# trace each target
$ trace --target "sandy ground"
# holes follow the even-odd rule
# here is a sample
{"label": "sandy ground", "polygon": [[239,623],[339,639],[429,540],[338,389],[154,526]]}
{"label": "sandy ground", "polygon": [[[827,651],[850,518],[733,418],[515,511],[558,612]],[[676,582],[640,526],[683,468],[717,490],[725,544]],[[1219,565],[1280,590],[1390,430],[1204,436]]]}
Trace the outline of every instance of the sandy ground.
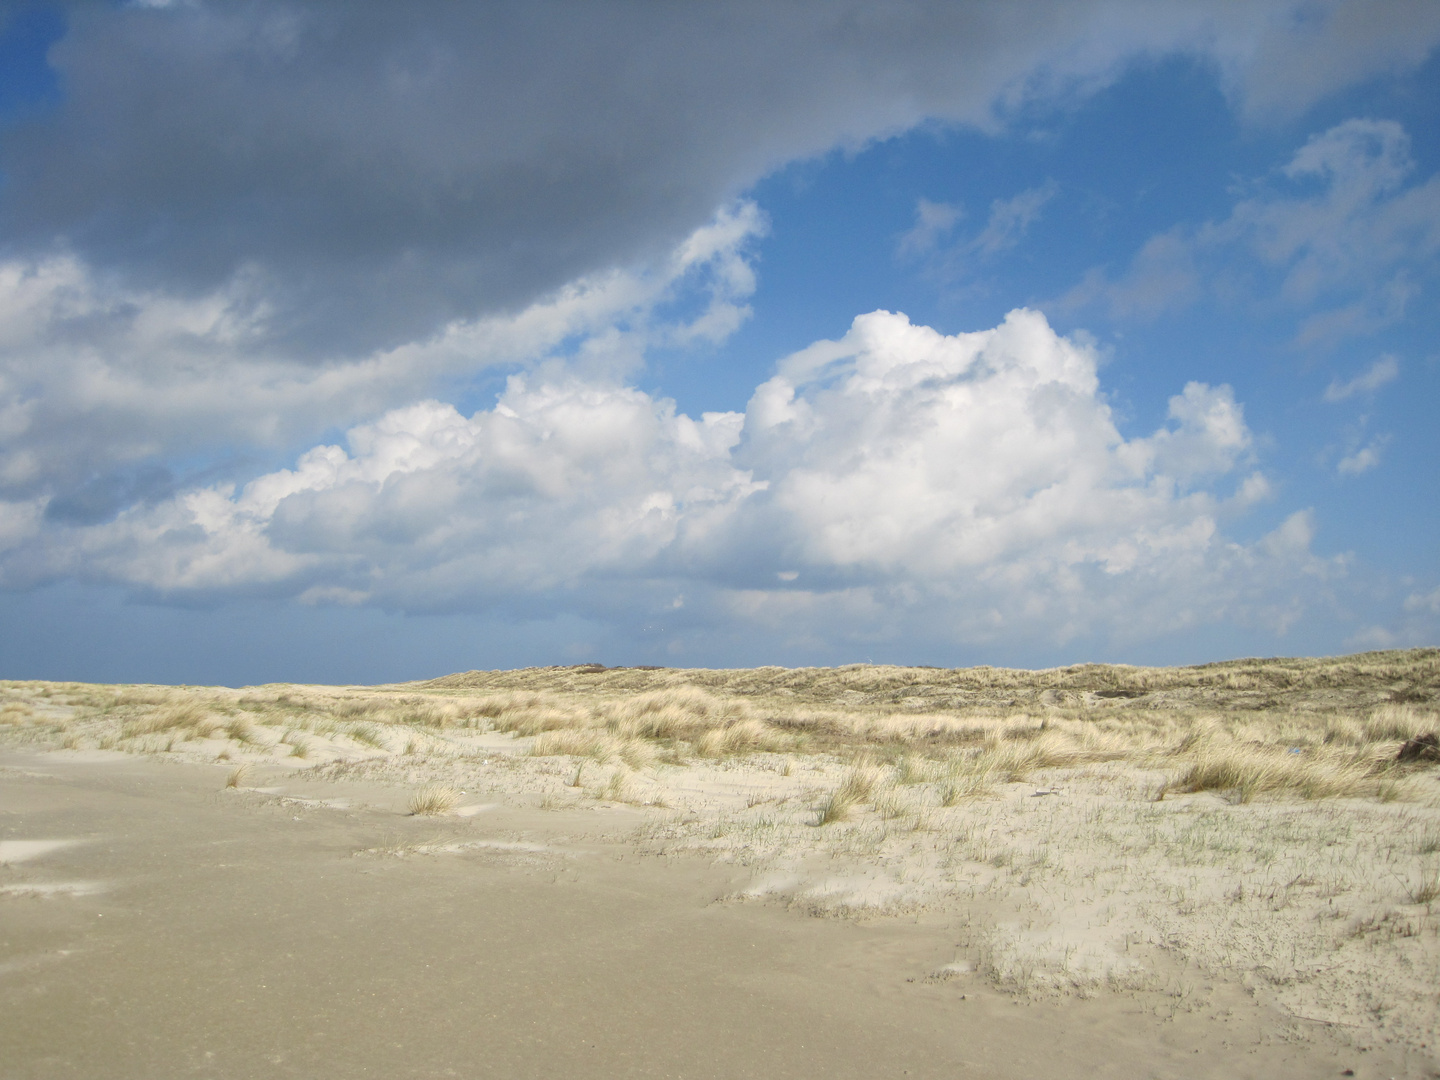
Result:
{"label": "sandy ground", "polygon": [[[1406,902],[1434,800],[1230,803],[1206,792],[1154,803],[1143,776],[1103,768],[1046,773],[959,808],[930,807],[902,785],[890,806],[866,807],[854,820],[819,829],[805,819],[844,764],[776,754],[626,773],[526,754],[531,740],[496,734],[438,736],[391,752],[345,744],[295,760],[282,745],[189,744],[144,754],[15,745],[0,755],[0,1077],[312,1077],[1222,1077],[1435,1077],[1435,930],[1428,906]],[[405,812],[417,784],[437,779],[465,792],[455,813],[424,819]],[[223,786],[237,757],[257,762],[238,787]]]}

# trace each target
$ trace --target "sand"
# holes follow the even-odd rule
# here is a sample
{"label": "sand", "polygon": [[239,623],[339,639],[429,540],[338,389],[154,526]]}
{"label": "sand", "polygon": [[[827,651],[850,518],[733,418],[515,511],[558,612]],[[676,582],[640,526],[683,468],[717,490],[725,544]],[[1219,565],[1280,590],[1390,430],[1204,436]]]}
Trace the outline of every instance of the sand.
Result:
{"label": "sand", "polygon": [[[1200,669],[1079,668],[1037,673],[860,669],[734,672],[559,670],[471,674],[401,687],[163,688],[0,682],[0,1078],[217,1076],[1132,1077],[1440,1077],[1440,766],[1393,764],[1400,741],[1439,724],[1440,652],[1419,650],[1329,661],[1246,662]],[[1235,766],[1238,780],[1185,781]]]}
{"label": "sand", "polygon": [[[472,817],[414,818],[403,811],[408,788],[351,779],[331,782],[276,771],[258,792],[223,788],[227,768],[125,755],[13,750],[0,757],[3,884],[37,886],[35,894],[0,897],[0,1076],[9,1077],[867,1077],[1279,1077],[1431,1075],[1432,1059],[1393,1046],[1357,1047],[1336,1026],[1297,1020],[1241,987],[1177,963],[1171,988],[1110,990],[1088,998],[1006,994],[958,961],[974,923],[952,911],[857,919],[813,918],[784,905],[729,900],[761,883],[751,869],[697,855],[646,856],[634,835],[654,811],[619,804],[546,811],[509,798]],[[40,886],[100,882],[102,891],[46,894]]]}

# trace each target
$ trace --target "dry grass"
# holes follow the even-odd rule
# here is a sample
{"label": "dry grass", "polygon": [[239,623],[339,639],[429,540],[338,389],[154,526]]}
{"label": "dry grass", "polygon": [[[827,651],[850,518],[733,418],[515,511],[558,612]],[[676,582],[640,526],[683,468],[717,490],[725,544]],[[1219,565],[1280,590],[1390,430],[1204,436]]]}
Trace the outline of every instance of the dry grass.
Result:
{"label": "dry grass", "polygon": [[228,737],[240,743],[257,743],[262,739],[258,728],[251,720],[241,717],[231,720],[224,724],[223,729]]}
{"label": "dry grass", "polygon": [[33,710],[27,703],[12,701],[0,705],[0,724],[11,724],[15,725],[27,723],[33,717]]}
{"label": "dry grass", "polygon": [[952,807],[966,800],[986,795],[992,791],[996,778],[988,760],[978,755],[973,757],[959,757],[952,759],[939,786],[940,804],[944,807]]}
{"label": "dry grass", "polygon": [[644,771],[661,762],[722,761],[764,754],[870,756],[891,761],[896,784],[930,786],[935,801],[949,807],[1043,773],[1114,761],[1170,773],[1172,790],[1217,790],[1240,799],[1348,796],[1407,799],[1406,772],[1388,765],[1403,740],[1440,729],[1435,704],[1440,695],[1440,649],[1315,660],[1247,660],[1190,668],[1159,669],[1085,665],[1034,672],[984,668],[949,670],[857,665],[835,669],[653,670],[582,667],[470,673],[393,688],[266,687],[242,692],[20,683],[0,686],[0,712],[17,732],[39,734],[57,710],[72,709],[71,743],[153,751],[220,734],[240,745],[239,754],[285,753],[321,764],[362,747],[387,755],[409,746],[418,758],[485,731],[532,739],[535,757],[566,755]]}
{"label": "dry grass", "polygon": [[[380,754],[443,755],[481,732],[530,739],[534,757],[569,756],[643,772],[664,763],[719,762],[780,753],[792,769],[794,757],[886,760],[894,784],[925,788],[930,803],[950,808],[1050,772],[1116,762],[1169,774],[1168,791],[1218,791],[1242,803],[1259,798],[1361,797],[1393,802],[1415,797],[1406,777],[1424,765],[1397,768],[1392,760],[1404,740],[1439,730],[1440,650],[1428,649],[1316,660],[1248,660],[1174,670],[1088,664],[1035,672],[984,668],[949,670],[858,665],[833,669],[654,670],[583,667],[471,673],[392,688],[266,687],[244,691],[0,683],[0,710],[10,730],[38,740],[61,719],[72,725],[60,735],[70,744],[173,753],[191,739],[225,736],[245,756],[284,754],[321,765],[363,749]],[[827,821],[850,815],[858,804],[842,792]]]}
{"label": "dry grass", "polygon": [[1248,802],[1261,793],[1293,793],[1309,799],[1377,794],[1387,764],[1382,760],[1354,756],[1319,756],[1295,748],[1285,749],[1239,745],[1212,746],[1202,748],[1172,786],[1181,790],[1234,792],[1239,802]]}
{"label": "dry grass", "polygon": [[699,757],[716,758],[756,752],[781,752],[795,749],[798,740],[794,736],[752,719],[743,719],[726,725],[713,727],[701,734],[695,744],[695,751]]}
{"label": "dry grass", "polygon": [[818,815],[816,824],[821,826],[847,819],[857,805],[870,800],[880,788],[888,788],[893,782],[882,769],[869,764],[860,764],[849,770],[838,787],[827,796],[817,809]]}
{"label": "dry grass", "polygon": [[410,685],[416,691],[497,695],[553,695],[559,698],[651,695],[660,699],[659,708],[684,700],[685,712],[696,711],[688,699],[704,695],[720,702],[742,700],[762,709],[764,700],[785,697],[794,709],[832,709],[840,695],[861,695],[874,720],[892,714],[917,716],[930,711],[947,718],[957,707],[997,698],[1024,712],[1045,706],[1145,704],[1177,691],[1214,702],[1230,701],[1248,707],[1265,704],[1265,699],[1279,694],[1293,702],[1315,695],[1345,698],[1341,703],[1353,711],[1393,701],[1432,703],[1440,668],[1440,649],[1413,649],[1328,658],[1245,659],[1191,667],[1157,668],[1088,664],[1037,671],[992,668],[938,669],[875,665],[790,669],[774,667],[728,670],[598,668],[594,665],[514,671],[473,671]]}
{"label": "dry grass", "polygon": [[602,730],[586,729],[559,729],[546,732],[536,737],[531,749],[532,755],[540,757],[555,756],[572,756],[592,759],[602,764],[620,761],[637,770],[650,767],[655,763],[658,755],[656,749],[643,739],[617,737]]}
{"label": "dry grass", "polygon": [[540,734],[531,746],[531,754],[538,757],[557,756],[589,757],[603,763],[614,758],[617,740],[603,732],[591,730],[557,729]]}
{"label": "dry grass", "polygon": [[176,729],[189,729],[194,732],[210,732],[216,725],[210,721],[207,712],[196,702],[177,702],[151,711],[126,724],[123,732],[128,736],[166,732]]}
{"label": "dry grass", "polygon": [[[1440,677],[1435,649],[1325,661],[1247,661],[1189,669],[1141,669],[1092,665],[1035,673],[977,669],[954,671],[867,667],[727,672],[579,668],[457,675],[419,686],[455,695],[456,708],[491,717],[494,729],[537,736],[533,754],[569,754],[644,768],[640,745],[666,760],[721,759],[763,753],[884,751],[899,746],[895,780],[902,784],[938,782],[943,805],[983,795],[999,784],[1022,782],[1039,772],[1110,761],[1178,767],[1174,789],[1232,791],[1241,799],[1292,794],[1311,799],[1346,794],[1403,799],[1405,790],[1380,765],[1396,743],[1438,726],[1428,702]],[[1397,692],[1375,685],[1384,680],[1399,684],[1406,702],[1385,701]],[[1030,699],[1020,711],[996,702]],[[1369,704],[1351,709],[1357,695]]]}
{"label": "dry grass", "polygon": [[1371,711],[1363,725],[1363,741],[1368,743],[1385,742],[1403,742],[1437,730],[1436,719],[1434,713],[1424,713],[1409,705],[1382,705]]}
{"label": "dry grass", "polygon": [[853,799],[847,798],[843,790],[836,788],[817,808],[817,815],[816,826],[822,826],[842,821],[848,820],[854,808],[855,803]]}
{"label": "dry grass", "polygon": [[1434,867],[1422,869],[1418,883],[1409,893],[1409,898],[1413,904],[1429,906],[1436,900],[1440,898],[1440,868]]}
{"label": "dry grass", "polygon": [[374,723],[360,723],[348,725],[343,731],[357,743],[381,750],[387,750],[387,744],[379,728]]}
{"label": "dry grass", "polygon": [[415,816],[434,816],[446,813],[458,806],[462,793],[451,786],[443,784],[428,784],[417,792],[410,800],[408,806],[409,812]]}
{"label": "dry grass", "polygon": [[1430,826],[1421,834],[1416,843],[1416,852],[1421,855],[1429,855],[1440,853],[1440,826]]}
{"label": "dry grass", "polygon": [[564,701],[548,694],[508,695],[470,704],[472,711],[492,717],[492,729],[535,738],[531,753],[540,756],[569,755],[591,757],[602,762],[622,760],[636,770],[651,766],[662,754],[674,757],[687,754],[710,759],[795,749],[804,739],[752,715],[745,702],[725,702],[701,689],[681,687],[664,692],[641,694],[616,700]]}
{"label": "dry grass", "polygon": [[625,769],[621,768],[612,773],[601,793],[601,797],[609,801],[626,803],[636,801],[631,777]]}

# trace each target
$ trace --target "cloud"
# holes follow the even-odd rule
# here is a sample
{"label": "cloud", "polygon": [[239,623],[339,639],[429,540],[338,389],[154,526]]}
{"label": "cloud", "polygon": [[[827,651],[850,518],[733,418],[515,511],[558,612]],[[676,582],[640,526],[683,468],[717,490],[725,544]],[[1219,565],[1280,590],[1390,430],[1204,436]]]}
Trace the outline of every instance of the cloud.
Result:
{"label": "cloud", "polygon": [[1395,324],[1403,318],[1408,304],[1420,291],[1403,268],[1388,280],[1377,284],[1357,301],[1317,313],[1302,320],[1294,339],[1295,344],[1302,347],[1328,344],[1347,338],[1368,336]]}
{"label": "cloud", "polygon": [[1382,448],[1389,439],[1383,436],[1372,439],[1370,443],[1343,457],[1337,464],[1337,473],[1342,476],[1357,476],[1374,468],[1380,464]]}
{"label": "cloud", "polygon": [[1347,647],[1360,648],[1401,648],[1434,645],[1440,626],[1440,588],[1411,592],[1396,610],[1390,611],[1388,620],[1364,628],[1345,642]]}
{"label": "cloud", "polygon": [[958,205],[940,202],[933,202],[923,197],[917,200],[915,225],[902,236],[897,246],[897,253],[903,256],[923,256],[934,252],[964,217],[964,209]]}
{"label": "cloud", "polygon": [[1344,646],[1347,650],[1362,651],[1393,649],[1401,642],[1394,632],[1382,626],[1375,625],[1364,628],[1345,639]]}
{"label": "cloud", "polygon": [[1408,135],[1399,124],[1389,120],[1350,119],[1311,138],[1280,171],[1281,188],[1238,201],[1227,219],[1192,228],[1178,227],[1150,238],[1118,278],[1097,266],[1056,304],[1067,311],[1099,304],[1115,317],[1149,317],[1224,292],[1276,297],[1292,309],[1305,313],[1295,339],[1300,346],[1323,345],[1347,336],[1371,334],[1399,320],[1417,290],[1410,278],[1412,268],[1426,267],[1440,249],[1440,175],[1405,187],[1414,167]]}
{"label": "cloud", "polygon": [[1115,318],[1151,318],[1168,309],[1190,303],[1203,295],[1201,270],[1197,264],[1195,246],[1185,230],[1176,228],[1150,238],[1135,255],[1127,272],[1113,281],[1104,268],[1096,267],[1087,271],[1080,282],[1052,305],[1062,310],[1073,311],[1094,305],[1102,306]]}
{"label": "cloud", "polygon": [[[672,405],[618,384],[586,381],[566,372],[547,382],[514,375],[494,409],[463,418],[452,406],[429,400],[395,410],[347,432],[347,447],[319,446],[303,454],[292,468],[262,475],[240,488],[227,484],[189,490],[158,506],[132,507],[107,524],[35,536],[49,551],[29,553],[55,573],[120,581],[159,593],[244,591],[277,585],[311,599],[362,594],[412,609],[442,606],[457,598],[470,606],[496,596],[572,586],[591,571],[631,572],[677,539],[679,529],[700,529],[707,516],[753,489],[753,481],[727,459],[744,419],[738,414],[708,414],[698,421],[676,415]],[[17,557],[22,574],[40,566]]]}
{"label": "cloud", "polygon": [[794,353],[755,393],[745,413],[679,414],[673,404],[614,380],[567,367],[513,376],[493,408],[467,416],[434,399],[395,409],[247,484],[198,485],[94,523],[14,508],[8,551],[0,555],[0,580],[11,587],[65,577],[122,584],[151,595],[213,597],[260,592],[316,603],[372,603],[405,610],[475,610],[509,604],[580,611],[592,618],[633,622],[661,603],[670,624],[722,632],[786,624],[790,633],[827,641],[908,633],[907,620],[922,619],[925,635],[955,641],[1038,634],[1051,641],[1098,633],[1132,636],[1221,619],[1251,619],[1280,629],[1296,616],[1286,586],[1336,571],[1308,552],[1313,527],[1302,513],[1250,547],[1225,539],[1220,526],[1266,492],[1251,463],[1251,437],[1229,388],[1190,383],[1170,401],[1168,423],[1148,436],[1125,439],[1113,424],[1090,348],[1056,334],[1037,312],[1019,310],[994,330],[947,336],[886,311],[860,316],[846,336]]}
{"label": "cloud", "polygon": [[1043,208],[1057,192],[1058,186],[1051,181],[1038,187],[1024,191],[1008,199],[994,199],[985,226],[975,235],[962,241],[952,241],[951,237],[965,215],[962,207],[921,198],[916,203],[915,225],[900,238],[896,251],[899,257],[923,260],[929,271],[944,277],[953,277],[968,269],[971,262],[993,256],[1016,245],[1040,215]]}
{"label": "cloud", "polygon": [[581,277],[657,258],[757,180],[784,163],[892,135],[928,120],[987,125],[1033,98],[1089,92],[1113,80],[1132,58],[1181,51],[1214,57],[1234,98],[1266,112],[1297,112],[1339,87],[1422,62],[1440,36],[1434,5],[1283,0],[1237,5],[1216,0],[1038,0],[1022,5],[733,0],[723,5],[485,3],[271,0],[235,5],[198,1],[163,5],[66,3],[68,32],[48,53],[64,91],[53,105],[0,133],[6,176],[0,220],[9,256],[33,264],[64,252],[128,292],[196,299],[240,291],[266,318],[251,325],[276,352],[313,362],[395,348],[453,322],[521,308]]}
{"label": "cloud", "polygon": [[1342,401],[1358,394],[1370,394],[1396,379],[1399,374],[1399,362],[1394,356],[1384,355],[1377,359],[1363,372],[1347,382],[1332,381],[1324,393],[1324,400],[1333,403]]}
{"label": "cloud", "polygon": [[[786,361],[742,414],[686,415],[629,385],[650,349],[725,339],[746,317],[754,282],[748,246],[766,225],[742,192],[782,164],[892,136],[928,121],[997,127],[1028,102],[1093,92],[1140,58],[1181,51],[1215,59],[1231,97],[1253,115],[1293,115],[1336,89],[1421,62],[1440,38],[1440,11],[1354,2],[1153,0],[958,5],[735,1],[724,5],[391,3],[266,0],[236,6],[192,0],[165,5],[66,3],[67,33],[48,53],[63,92],[0,131],[0,584],[15,588],[64,578],[109,583],[180,603],[259,592],[312,604],[369,604],[414,611],[519,604],[615,622],[659,606],[671,628],[778,626],[814,641],[917,634],[970,641],[1012,634],[1144,633],[1229,618],[1282,628],[1297,616],[1292,585],[1339,571],[1313,556],[1301,517],[1250,544],[1226,539],[1225,524],[1266,494],[1240,406],[1226,387],[1183,386],[1161,430],[1128,439],[1113,425],[1089,351],[1026,312],[989,331],[949,338],[882,312]],[[1346,326],[1373,325],[1408,298],[1405,266],[1435,246],[1433,181],[1410,186],[1404,132],[1365,121],[1301,149],[1286,179],[1302,194],[1249,200],[1235,235]],[[1153,309],[1204,280],[1203,244],[1181,234],[1146,250],[1157,275],[1122,302]],[[1054,194],[1049,186],[995,202],[969,253],[979,257],[1013,245]],[[915,251],[941,251],[960,221],[959,208],[932,203],[916,224]],[[494,407],[465,415],[452,405],[501,372],[513,375]],[[1305,74],[1281,85],[1272,74],[1289,63]],[[1093,296],[1120,294],[1103,276]]]}
{"label": "cloud", "polygon": [[[193,297],[127,288],[71,257],[0,263],[0,498],[53,497],[48,514],[97,520],[157,491],[168,461],[222,457],[236,447],[283,448],[382,411],[395,400],[423,397],[440,381],[468,378],[489,369],[561,358],[585,371],[620,377],[637,369],[647,349],[723,338],[745,319],[755,283],[746,248],[766,227],[763,215],[749,202],[726,207],[653,265],[603,272],[579,280],[517,312],[452,322],[425,338],[390,349],[335,358],[318,367],[275,350],[266,333],[267,308],[241,287]],[[656,313],[677,303],[693,316],[680,320]]]}
{"label": "cloud", "polygon": [[1401,186],[1413,168],[1409,137],[1397,122],[1385,120],[1350,119],[1308,140],[1282,172],[1292,181],[1323,183],[1323,193],[1312,197],[1258,198],[1238,203],[1229,222],[1216,227],[1202,242],[1219,243],[1237,239],[1249,245],[1265,262],[1285,269],[1281,293],[1292,302],[1309,303],[1336,288],[1379,277],[1384,268],[1432,256],[1440,249],[1440,175],[1405,190]]}
{"label": "cloud", "polygon": [[[1440,12],[1427,0],[1321,0],[1317,3],[1270,9],[1262,13],[1252,38],[1218,50],[1222,69],[1226,70],[1245,111],[1253,117],[1293,115],[1337,85],[1351,85],[1374,75],[1396,71],[1422,62],[1432,49]],[[1406,42],[1407,31],[1416,35]]]}
{"label": "cloud", "polygon": [[1191,479],[1235,468],[1250,441],[1230,391],[1193,384],[1170,403],[1174,424],[1146,439],[1121,440],[1100,395],[1094,355],[1055,334],[1039,314],[1019,310],[993,331],[947,337],[886,312],[861,317],[845,340],[815,346],[781,364],[780,374],[759,388],[748,410],[743,461],[769,483],[766,532],[779,538],[790,568],[810,566],[823,574],[851,566],[877,573],[944,576],[1037,552],[1040,557],[1126,570],[1188,530],[1208,531],[1215,506],[1208,496],[1181,495]]}
{"label": "cloud", "polygon": [[1436,588],[1428,593],[1416,593],[1407,597],[1404,603],[1404,610],[1408,612],[1421,613],[1440,615],[1440,588]]}
{"label": "cloud", "polygon": [[1056,194],[1058,187],[1052,180],[1043,185],[1020,193],[1009,199],[998,199],[992,202],[990,214],[985,227],[970,243],[971,250],[983,255],[991,255],[1014,246],[1040,215],[1042,209]]}

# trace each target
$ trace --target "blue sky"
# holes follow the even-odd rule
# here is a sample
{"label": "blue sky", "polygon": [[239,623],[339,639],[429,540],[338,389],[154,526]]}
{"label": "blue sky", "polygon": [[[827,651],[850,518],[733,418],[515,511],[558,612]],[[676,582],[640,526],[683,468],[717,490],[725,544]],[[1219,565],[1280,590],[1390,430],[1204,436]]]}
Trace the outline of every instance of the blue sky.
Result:
{"label": "blue sky", "polygon": [[391,5],[8,4],[0,22],[0,663],[7,677],[227,683],[398,680],[462,669],[587,661],[703,666],[872,662],[1038,666],[1092,660],[1159,663],[1435,644],[1440,626],[1437,256],[1440,242],[1440,8],[1396,2],[975,5],[725,4],[659,15],[648,5]]}

